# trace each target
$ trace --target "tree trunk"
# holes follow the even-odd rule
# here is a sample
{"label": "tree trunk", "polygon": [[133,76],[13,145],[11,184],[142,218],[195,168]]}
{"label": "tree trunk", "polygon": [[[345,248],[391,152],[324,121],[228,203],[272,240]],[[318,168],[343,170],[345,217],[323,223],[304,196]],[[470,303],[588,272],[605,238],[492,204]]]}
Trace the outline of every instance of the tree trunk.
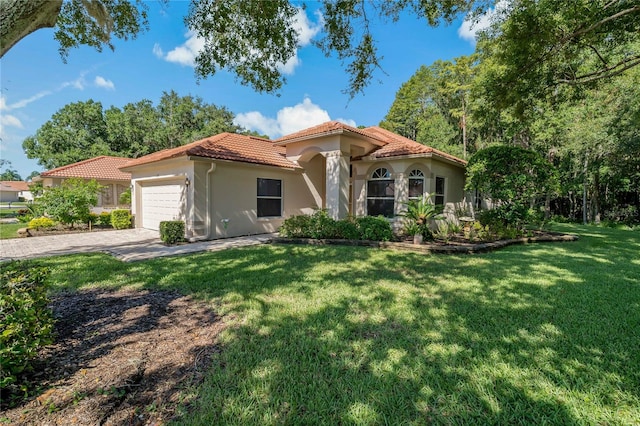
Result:
{"label": "tree trunk", "polygon": [[582,214],[583,218],[583,224],[587,224],[588,219],[587,212],[587,180],[588,160],[586,156],[584,161],[583,178],[583,200],[582,206],[583,210]]}
{"label": "tree trunk", "polygon": [[592,195],[592,207],[591,211],[592,217],[592,221],[597,224],[601,223],[600,222],[600,193],[599,189],[600,181],[600,175],[599,170],[597,167],[594,174],[594,187]]}
{"label": "tree trunk", "polygon": [[35,31],[42,28],[50,28],[55,25],[62,6],[62,0],[0,0],[0,16],[2,17],[0,25],[0,57],[3,57],[6,52],[19,41],[26,36]]}

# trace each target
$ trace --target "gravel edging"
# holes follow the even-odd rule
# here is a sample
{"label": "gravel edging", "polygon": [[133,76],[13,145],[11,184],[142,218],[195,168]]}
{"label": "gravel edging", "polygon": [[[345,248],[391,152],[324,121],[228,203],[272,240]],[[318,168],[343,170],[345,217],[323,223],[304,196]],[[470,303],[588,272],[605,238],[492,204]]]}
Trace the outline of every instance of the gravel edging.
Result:
{"label": "gravel edging", "polygon": [[417,245],[411,243],[399,242],[385,242],[354,240],[328,239],[294,238],[274,237],[272,243],[291,244],[324,245],[334,245],[357,246],[409,251],[427,254],[435,253],[452,254],[469,254],[487,252],[512,245],[545,242],[568,242],[578,240],[578,236],[569,234],[554,234],[548,235],[479,243],[436,244],[428,243]]}

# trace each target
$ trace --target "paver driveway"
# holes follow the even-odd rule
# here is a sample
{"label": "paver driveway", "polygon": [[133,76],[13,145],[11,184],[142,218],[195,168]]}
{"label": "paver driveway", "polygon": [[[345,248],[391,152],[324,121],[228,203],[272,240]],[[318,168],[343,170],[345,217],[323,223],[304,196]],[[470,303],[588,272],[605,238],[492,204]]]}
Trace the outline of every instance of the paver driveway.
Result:
{"label": "paver driveway", "polygon": [[109,253],[124,261],[131,261],[204,251],[213,251],[258,244],[270,242],[274,234],[267,234],[199,242],[169,247],[164,245],[159,238],[158,231],[137,228],[125,230],[71,234],[0,240],[0,261],[25,259],[70,254],[101,252]]}

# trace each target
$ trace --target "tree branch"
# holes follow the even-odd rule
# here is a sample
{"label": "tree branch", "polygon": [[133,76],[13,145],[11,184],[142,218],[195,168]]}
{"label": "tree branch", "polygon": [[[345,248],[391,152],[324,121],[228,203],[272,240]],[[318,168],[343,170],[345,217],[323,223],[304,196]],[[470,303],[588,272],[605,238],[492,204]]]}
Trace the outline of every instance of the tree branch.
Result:
{"label": "tree branch", "polygon": [[62,6],[62,0],[0,0],[0,16],[2,16],[0,27],[0,59],[13,46],[24,37],[41,28],[51,28],[55,25]]}
{"label": "tree branch", "polygon": [[640,65],[640,55],[636,55],[636,56],[623,60],[612,66],[596,71],[569,79],[560,79],[556,82],[573,85],[589,83],[600,79],[612,77],[620,74],[626,70],[636,66]]}

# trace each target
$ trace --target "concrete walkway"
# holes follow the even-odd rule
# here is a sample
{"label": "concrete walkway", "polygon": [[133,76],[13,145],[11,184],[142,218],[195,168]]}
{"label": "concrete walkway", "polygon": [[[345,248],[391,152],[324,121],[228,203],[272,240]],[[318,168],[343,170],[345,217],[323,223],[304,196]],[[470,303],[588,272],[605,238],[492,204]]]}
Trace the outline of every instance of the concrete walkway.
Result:
{"label": "concrete walkway", "polygon": [[137,228],[137,229],[58,235],[0,240],[0,261],[16,260],[72,254],[101,252],[108,253],[125,262],[136,261],[168,256],[208,251],[215,251],[238,247],[268,243],[277,234],[266,234],[207,241],[171,246],[165,246],[159,238],[158,231]]}

